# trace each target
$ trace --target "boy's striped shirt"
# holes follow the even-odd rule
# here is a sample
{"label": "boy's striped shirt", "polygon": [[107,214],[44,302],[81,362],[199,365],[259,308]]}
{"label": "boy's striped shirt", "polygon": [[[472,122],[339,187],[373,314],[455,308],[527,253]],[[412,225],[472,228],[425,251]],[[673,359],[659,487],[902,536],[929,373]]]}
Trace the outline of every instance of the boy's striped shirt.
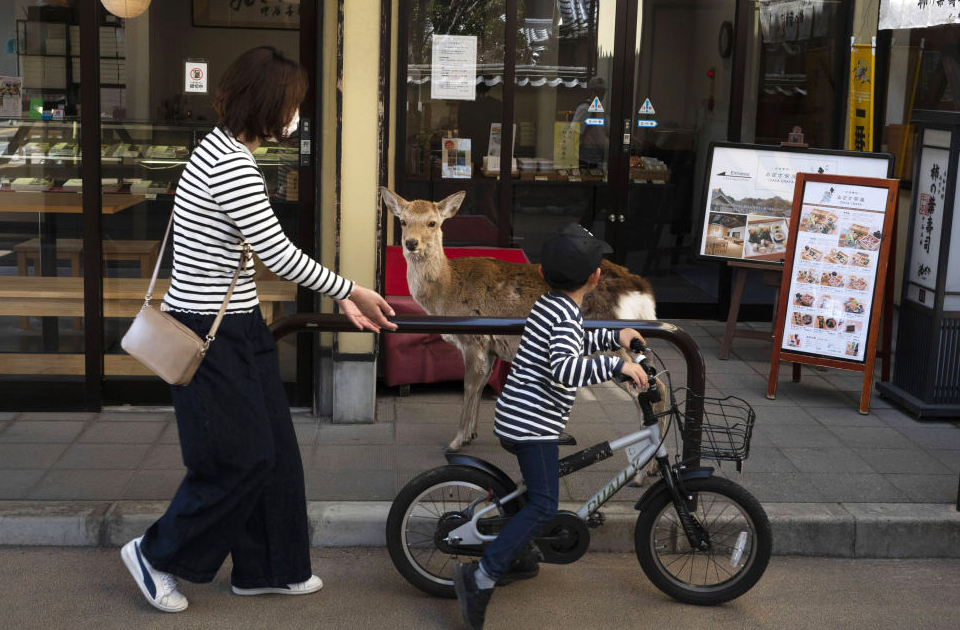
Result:
{"label": "boy's striped shirt", "polygon": [[565,427],[578,387],[607,381],[621,369],[624,360],[609,355],[583,356],[619,348],[619,334],[617,330],[599,329],[585,332],[582,327],[582,312],[573,300],[563,293],[551,291],[539,298],[528,316],[516,358],[513,362],[504,388],[496,403],[494,431],[497,436],[511,441],[546,440],[555,438]]}

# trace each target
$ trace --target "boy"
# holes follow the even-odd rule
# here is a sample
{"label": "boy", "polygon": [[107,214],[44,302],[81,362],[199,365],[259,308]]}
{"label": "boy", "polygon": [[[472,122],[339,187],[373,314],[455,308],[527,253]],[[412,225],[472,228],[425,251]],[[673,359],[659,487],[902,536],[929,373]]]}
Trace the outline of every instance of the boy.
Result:
{"label": "boy", "polygon": [[597,286],[603,254],[613,251],[608,244],[594,237],[577,223],[570,223],[546,241],[542,247],[540,271],[551,290],[539,298],[528,316],[518,351],[504,388],[496,404],[494,431],[506,449],[516,454],[525,485],[527,502],[485,551],[480,563],[458,564],[454,567],[454,584],[463,617],[471,629],[482,629],[486,608],[498,579],[506,573],[512,561],[557,513],[559,489],[558,446],[556,441],[566,424],[578,387],[602,382],[622,373],[643,389],[647,384],[647,377],[640,365],[609,355],[586,356],[600,351],[628,347],[631,340],[642,336],[633,329],[612,330],[598,329],[585,333],[582,327],[581,301]]}

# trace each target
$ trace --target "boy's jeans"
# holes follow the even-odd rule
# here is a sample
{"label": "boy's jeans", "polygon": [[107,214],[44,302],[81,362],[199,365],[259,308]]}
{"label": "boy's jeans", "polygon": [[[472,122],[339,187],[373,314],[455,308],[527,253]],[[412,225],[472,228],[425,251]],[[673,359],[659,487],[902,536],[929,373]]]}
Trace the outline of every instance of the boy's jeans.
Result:
{"label": "boy's jeans", "polygon": [[558,445],[554,443],[521,442],[515,444],[515,451],[526,486],[526,504],[508,523],[501,533],[486,550],[481,560],[481,566],[484,572],[493,579],[498,579],[507,571],[512,561],[557,513],[559,493]]}

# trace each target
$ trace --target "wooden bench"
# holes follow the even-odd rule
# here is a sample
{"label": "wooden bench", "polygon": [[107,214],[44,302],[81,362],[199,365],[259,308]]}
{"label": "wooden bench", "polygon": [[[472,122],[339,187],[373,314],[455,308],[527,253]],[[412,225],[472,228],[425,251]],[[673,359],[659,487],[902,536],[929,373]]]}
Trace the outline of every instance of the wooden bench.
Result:
{"label": "wooden bench", "polygon": [[[78,277],[53,277],[18,276],[14,277],[0,277],[0,316],[81,317],[84,313],[83,279]],[[4,353],[0,362],[0,374],[84,374],[83,354],[39,353]],[[142,306],[149,278],[104,278],[104,317],[133,318]],[[261,312],[268,323],[272,321],[283,303],[295,300],[297,285],[291,281],[257,281],[257,288]],[[128,355],[105,355],[105,374],[147,375],[151,373]],[[158,279],[154,291],[154,304],[158,304],[169,286],[169,279]]]}
{"label": "wooden bench", "polygon": [[[151,240],[104,240],[102,244],[102,257],[104,261],[130,261],[139,262],[141,278],[149,278],[156,263],[159,252],[159,241]],[[13,246],[16,255],[18,274],[22,276],[28,275],[29,267],[32,262],[35,275],[39,275],[40,248],[40,238],[33,238]],[[80,257],[83,249],[81,239],[65,239],[56,240],[56,255],[58,260],[70,260],[71,276],[79,278],[81,269]],[[29,318],[21,317],[20,328],[29,329]],[[74,318],[73,328],[79,330],[81,326],[80,318]]]}
{"label": "wooden bench", "polygon": [[[149,278],[155,265],[159,251],[159,241],[151,240],[103,240],[102,245],[102,258],[106,261],[132,261],[140,263],[140,277]],[[35,276],[37,272],[40,255],[40,238],[33,238],[13,246],[17,256],[18,275],[28,275],[29,264],[33,263]],[[82,239],[65,239],[56,240],[56,253],[58,260],[65,259],[70,261],[71,275],[79,278],[81,269],[80,258],[82,251]]]}

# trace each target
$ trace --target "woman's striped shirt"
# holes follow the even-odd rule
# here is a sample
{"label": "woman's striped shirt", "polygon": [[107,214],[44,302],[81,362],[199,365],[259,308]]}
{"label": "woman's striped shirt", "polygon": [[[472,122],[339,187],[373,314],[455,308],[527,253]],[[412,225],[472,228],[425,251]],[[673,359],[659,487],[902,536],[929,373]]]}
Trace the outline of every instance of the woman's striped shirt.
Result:
{"label": "woman's striped shirt", "polygon": [[499,437],[513,441],[544,440],[554,439],[564,429],[579,386],[595,384],[611,379],[624,366],[621,358],[603,354],[587,358],[590,354],[619,348],[619,332],[611,329],[597,329],[585,332],[582,326],[582,311],[572,299],[561,292],[551,291],[539,298],[527,318],[516,358],[512,363],[506,384],[496,403],[494,432]]}
{"label": "woman's striped shirt", "polygon": [[[171,285],[164,298],[164,309],[216,314],[222,304],[240,259],[243,241],[247,242],[266,267],[282,278],[338,299],[348,297],[354,284],[324,267],[297,248],[285,235],[270,204],[264,177],[249,149],[225,130],[216,128],[201,141],[191,156],[178,184],[174,204],[173,247],[174,254]],[[241,273],[227,310],[229,314],[253,311],[259,303],[253,278],[253,262],[249,261]]]}

